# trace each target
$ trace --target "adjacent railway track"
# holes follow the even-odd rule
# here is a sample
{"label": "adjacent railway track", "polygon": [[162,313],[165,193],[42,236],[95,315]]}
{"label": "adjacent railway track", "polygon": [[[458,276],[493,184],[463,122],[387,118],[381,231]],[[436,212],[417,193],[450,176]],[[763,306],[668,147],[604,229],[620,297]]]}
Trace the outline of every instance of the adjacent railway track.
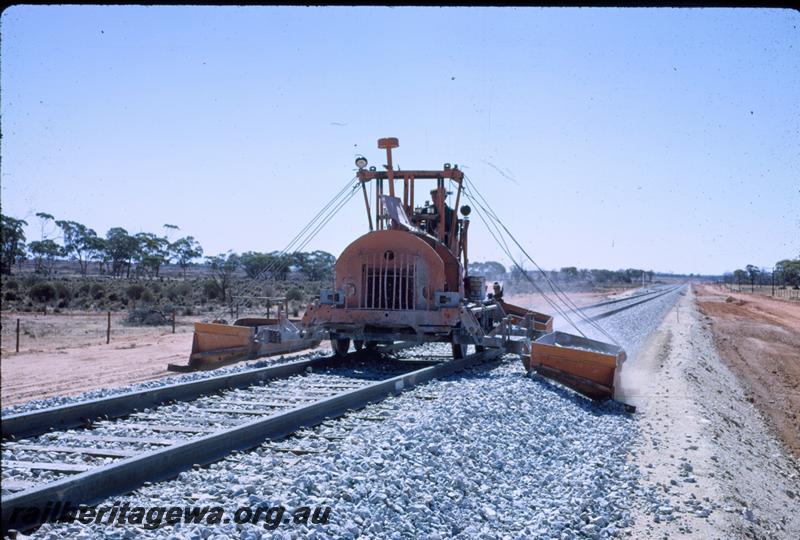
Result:
{"label": "adjacent railway track", "polygon": [[[500,357],[504,352],[490,349],[456,360],[442,361],[437,357],[376,363],[368,352],[352,353],[344,358],[327,357],[302,360],[220,376],[3,417],[3,471],[13,471],[26,480],[4,480],[2,503],[2,530],[31,528],[39,524],[36,518],[11,520],[16,508],[43,507],[48,503],[91,504],[111,496],[127,493],[147,482],[172,478],[184,470],[216,461],[237,450],[252,448],[268,440],[278,440],[302,428],[316,425],[418,385]],[[592,320],[607,317],[680,289],[679,285],[583,307]],[[383,349],[383,353],[411,347],[405,343]]]}
{"label": "adjacent railway track", "polygon": [[[664,286],[663,287],[622,298],[618,298],[597,303],[584,306],[580,306],[580,310],[588,315],[591,320],[596,320],[608,317],[626,310],[637,305],[642,304],[680,289],[683,285]],[[598,313],[594,312],[600,308],[606,308]],[[614,308],[607,308],[606,307],[614,304]],[[577,311],[573,309],[569,312]]]}

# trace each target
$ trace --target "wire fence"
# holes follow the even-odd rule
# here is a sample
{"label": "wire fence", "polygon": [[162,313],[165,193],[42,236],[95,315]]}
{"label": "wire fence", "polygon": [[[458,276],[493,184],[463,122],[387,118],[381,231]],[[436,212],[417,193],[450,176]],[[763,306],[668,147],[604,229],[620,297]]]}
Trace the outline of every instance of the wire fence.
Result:
{"label": "wire fence", "polygon": [[763,295],[786,300],[800,301],[800,289],[796,289],[789,286],[758,285],[726,283],[721,285],[728,291]]}
{"label": "wire fence", "polygon": [[188,332],[194,319],[184,317],[178,318],[175,311],[159,315],[158,323],[131,324],[128,319],[129,313],[107,311],[91,313],[25,313],[15,312],[3,313],[0,337],[2,344],[2,354],[13,352],[49,352],[105,344],[109,345],[116,341],[123,341],[136,344],[130,340],[143,337],[152,338],[154,334],[162,335],[170,332],[174,334],[178,332],[177,327],[181,327],[180,332]]}

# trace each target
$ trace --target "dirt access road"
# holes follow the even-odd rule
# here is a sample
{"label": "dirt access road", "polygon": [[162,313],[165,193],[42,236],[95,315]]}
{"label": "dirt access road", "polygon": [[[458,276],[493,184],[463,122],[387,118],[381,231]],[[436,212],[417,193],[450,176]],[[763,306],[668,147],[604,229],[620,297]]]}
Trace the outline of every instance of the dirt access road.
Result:
{"label": "dirt access road", "polygon": [[[0,355],[0,375],[2,407],[54,396],[71,396],[95,389],[120,387],[159,378],[178,375],[167,370],[168,363],[187,364],[192,345],[193,325],[201,317],[178,317],[176,321],[176,333],[172,334],[170,326],[146,327],[124,325],[125,313],[112,313],[111,344],[106,344],[106,314],[62,314],[3,313],[2,318],[2,351]],[[16,318],[21,320],[20,353],[14,353]],[[330,344],[324,340],[319,347],[330,351]]]}
{"label": "dirt access road", "polygon": [[[642,497],[635,511],[635,523],[630,537],[657,540],[665,538],[719,538],[800,539],[800,513],[793,510],[800,499],[800,461],[781,441],[759,404],[760,399],[748,400],[753,395],[748,377],[757,380],[774,375],[772,365],[789,360],[780,341],[775,350],[759,348],[761,359],[753,363],[743,355],[744,368],[740,370],[729,361],[732,343],[775,341],[773,325],[786,324],[785,315],[758,315],[772,322],[753,322],[751,314],[736,312],[740,318],[728,319],[729,308],[715,304],[731,305],[719,293],[699,287],[698,295],[691,288],[666,317],[642,353],[622,369],[630,371],[622,398],[636,405],[641,435],[632,457],[639,464],[643,482],[656,496]],[[721,317],[704,315],[699,308],[710,304],[721,311]],[[715,344],[723,336],[728,336],[719,353]],[[768,360],[776,349],[778,354],[776,363]],[[773,411],[787,410],[773,405]]]}
{"label": "dirt access road", "polygon": [[737,376],[746,390],[746,400],[754,404],[767,419],[785,444],[800,460],[800,302],[769,298],[765,296],[742,293],[730,293],[717,286],[700,285],[695,288],[699,307],[703,314],[710,317],[716,347],[721,357]]}
{"label": "dirt access road", "polygon": [[[176,333],[172,335],[170,327],[128,327],[121,322],[125,314],[112,314],[111,343],[106,345],[106,314],[51,314],[9,313],[2,316],[2,353],[0,359],[0,380],[2,384],[2,407],[36,399],[59,395],[73,395],[93,389],[120,386],[172,375],[166,368],[168,363],[186,363],[191,349],[193,321],[179,318],[176,325]],[[15,339],[14,335],[17,317],[21,323],[20,353],[14,353]]]}

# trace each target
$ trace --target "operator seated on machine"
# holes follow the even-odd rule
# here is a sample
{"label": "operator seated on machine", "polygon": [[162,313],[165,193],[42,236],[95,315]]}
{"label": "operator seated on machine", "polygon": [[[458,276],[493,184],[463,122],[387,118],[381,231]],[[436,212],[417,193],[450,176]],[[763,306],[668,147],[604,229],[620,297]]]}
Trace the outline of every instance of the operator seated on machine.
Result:
{"label": "operator seated on machine", "polygon": [[[445,225],[445,236],[444,243],[449,246],[450,234],[452,225],[453,211],[443,200]],[[440,216],[435,217],[437,218],[429,219],[427,222],[426,232],[436,237],[438,233],[438,227]],[[431,191],[432,207],[434,213],[438,212],[440,197],[440,192],[437,188]]]}
{"label": "operator seated on machine", "polygon": [[493,284],[493,292],[488,294],[487,297],[490,301],[493,300],[502,301],[503,293],[503,288],[496,280]]}

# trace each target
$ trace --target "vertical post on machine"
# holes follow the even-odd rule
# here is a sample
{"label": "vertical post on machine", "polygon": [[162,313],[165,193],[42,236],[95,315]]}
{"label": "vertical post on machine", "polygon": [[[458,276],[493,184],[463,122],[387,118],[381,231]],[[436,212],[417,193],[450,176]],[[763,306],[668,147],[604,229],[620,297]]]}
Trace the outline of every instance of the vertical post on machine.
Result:
{"label": "vertical post on machine", "polygon": [[415,187],[414,186],[415,182],[413,176],[410,177],[409,192],[409,215],[413,215],[415,203],[414,202],[414,191]]}
{"label": "vertical post on machine", "polygon": [[375,180],[375,205],[376,213],[375,218],[376,230],[382,230],[381,209],[381,201],[380,197],[382,193],[382,180],[377,178]]}
{"label": "vertical post on machine", "polygon": [[361,180],[361,185],[365,202],[366,209],[369,223],[369,230],[372,231],[374,230],[373,225],[371,211],[369,201],[368,193],[367,192],[365,180]]}
{"label": "vertical post on machine", "polygon": [[467,216],[465,216],[462,222],[461,238],[460,239],[463,258],[463,265],[464,271],[468,273],[468,235],[467,233],[469,225],[469,220]]}
{"label": "vertical post on machine", "polygon": [[458,242],[457,227],[458,219],[457,219],[460,202],[461,193],[462,189],[461,180],[457,180],[458,188],[450,226],[450,245],[448,246],[453,253],[457,255]]}
{"label": "vertical post on machine", "polygon": [[444,243],[445,237],[445,218],[446,220],[445,211],[445,194],[444,181],[441,177],[437,179],[437,184],[438,200],[436,209],[437,217],[437,237],[440,242]]}
{"label": "vertical post on machine", "polygon": [[393,197],[395,196],[394,183],[394,175],[391,149],[399,147],[399,142],[397,138],[392,137],[390,138],[382,138],[378,140],[378,149],[386,149],[387,155],[387,162],[386,166],[389,185],[389,195]]}
{"label": "vertical post on machine", "polygon": [[387,155],[387,173],[389,184],[390,196],[395,197],[394,186],[394,175],[391,149],[399,147],[399,142],[397,138],[383,138],[378,140],[378,149],[386,149]]}

